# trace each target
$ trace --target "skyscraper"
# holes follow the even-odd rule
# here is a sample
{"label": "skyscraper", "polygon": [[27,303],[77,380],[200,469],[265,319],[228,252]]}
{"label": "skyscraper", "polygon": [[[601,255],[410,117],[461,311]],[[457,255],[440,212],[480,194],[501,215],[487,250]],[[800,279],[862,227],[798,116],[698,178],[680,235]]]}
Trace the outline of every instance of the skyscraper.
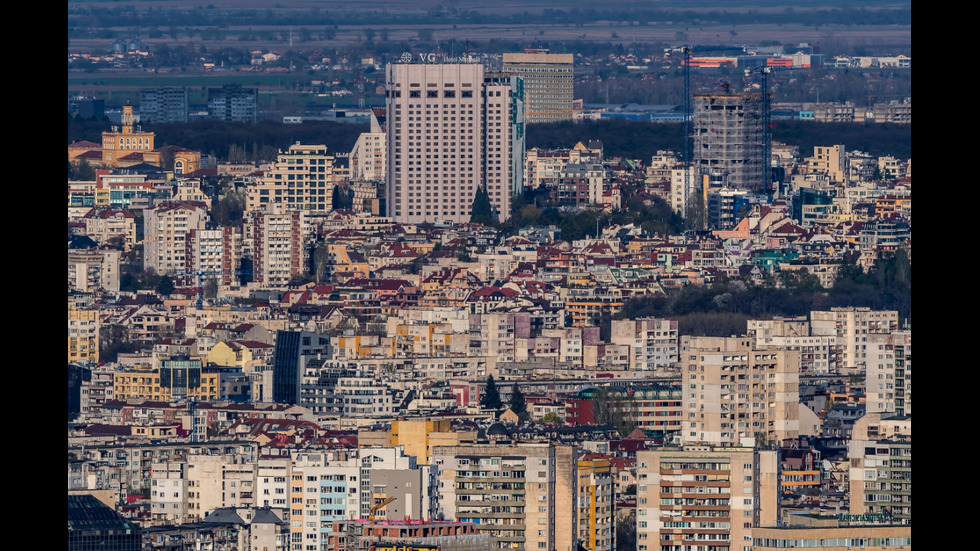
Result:
{"label": "skyscraper", "polygon": [[522,171],[514,159],[523,159],[523,105],[519,78],[486,77],[483,65],[475,63],[416,63],[406,62],[387,65],[387,161],[386,195],[388,214],[398,222],[413,223],[444,221],[469,222],[474,195],[480,186],[485,186],[492,206],[500,221],[509,217],[511,196],[522,190]]}
{"label": "skyscraper", "polygon": [[699,181],[709,175],[722,178],[728,187],[751,191],[762,191],[768,183],[763,181],[763,127],[765,102],[762,94],[695,94],[694,99],[693,126],[693,143],[695,164]]}
{"label": "skyscraper", "polygon": [[573,54],[552,54],[545,50],[525,50],[524,53],[503,53],[503,73],[523,78],[527,102],[527,122],[532,123],[571,120],[572,116],[574,70],[573,66],[574,58]]}
{"label": "skyscraper", "polygon": [[184,123],[188,122],[188,92],[186,87],[157,87],[140,89],[140,121],[145,124],[156,123],[169,123],[173,122]]}

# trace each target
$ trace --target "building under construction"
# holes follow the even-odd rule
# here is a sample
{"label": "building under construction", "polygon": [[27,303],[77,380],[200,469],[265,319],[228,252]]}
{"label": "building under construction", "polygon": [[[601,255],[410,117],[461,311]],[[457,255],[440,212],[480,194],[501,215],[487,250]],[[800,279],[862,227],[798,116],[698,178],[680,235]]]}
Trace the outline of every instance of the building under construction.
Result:
{"label": "building under construction", "polygon": [[767,185],[763,161],[764,157],[765,99],[764,94],[695,94],[693,108],[693,134],[694,162],[699,182],[703,182],[705,176],[720,177],[726,183],[727,187],[757,192],[765,190]]}

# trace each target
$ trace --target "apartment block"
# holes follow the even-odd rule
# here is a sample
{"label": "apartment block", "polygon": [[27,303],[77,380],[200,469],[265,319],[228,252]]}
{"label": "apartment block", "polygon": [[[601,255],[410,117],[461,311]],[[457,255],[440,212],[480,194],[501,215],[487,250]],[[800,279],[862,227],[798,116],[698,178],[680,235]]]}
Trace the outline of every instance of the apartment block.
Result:
{"label": "apartment block", "polygon": [[140,89],[140,121],[147,124],[154,123],[188,123],[188,90],[184,87],[157,87]]}
{"label": "apartment block", "polygon": [[752,531],[755,526],[776,526],[778,497],[777,452],[756,450],[749,448],[716,448],[700,446],[637,452],[637,551],[750,551],[752,547]]}
{"label": "apartment block", "polygon": [[231,122],[255,123],[257,114],[257,88],[244,88],[239,85],[230,84],[217,88],[208,88],[208,114],[210,118]]}
{"label": "apartment block", "polygon": [[681,439],[686,444],[698,443],[728,446],[778,442],[799,436],[799,352],[769,348],[755,348],[751,339],[747,337],[682,337],[681,351],[684,421]]}
{"label": "apartment block", "polygon": [[630,369],[634,371],[651,371],[670,367],[679,361],[677,320],[673,320],[654,318],[642,318],[633,320],[613,320],[611,327],[611,342],[615,344],[629,345],[631,349],[630,362]]}
{"label": "apartment block", "polygon": [[590,551],[612,551],[616,550],[615,537],[615,489],[614,470],[608,458],[587,457],[578,460],[578,499],[576,510],[579,533],[578,540]]}
{"label": "apartment block", "polygon": [[809,160],[810,170],[823,174],[828,175],[833,182],[844,183],[847,174],[846,165],[846,149],[844,145],[839,144],[831,146],[815,146],[813,156]]}
{"label": "apartment block", "polygon": [[68,330],[68,362],[81,361],[89,361],[97,363],[99,359],[99,345],[100,323],[97,310],[89,310],[78,308],[69,302],[67,326]]}
{"label": "apartment block", "polygon": [[68,254],[68,289],[85,293],[92,293],[99,289],[115,293],[119,293],[120,279],[120,251],[109,249],[69,249]]}
{"label": "apartment block", "polygon": [[280,208],[272,207],[268,211],[251,213],[245,224],[245,256],[250,256],[252,263],[252,281],[262,286],[274,287],[287,285],[294,275],[300,274],[308,269],[308,246],[312,237],[311,229],[306,211],[284,211]]}
{"label": "apartment block", "polygon": [[845,307],[843,308],[833,308],[829,311],[813,311],[810,315],[811,336],[833,336],[837,338],[838,370],[849,372],[865,367],[868,353],[868,335],[879,333],[891,333],[898,329],[898,311],[874,311],[866,307]]}
{"label": "apartment block", "polygon": [[490,534],[494,539],[493,549],[544,549],[556,551],[574,551],[579,532],[576,507],[578,492],[577,450],[571,446],[547,444],[522,444],[487,446],[439,446],[434,448],[433,461],[439,472],[439,511],[448,520],[476,523],[480,532]]}
{"label": "apartment block", "polygon": [[386,116],[387,160],[386,197],[389,216],[399,223],[414,223],[444,221],[468,222],[475,193],[481,186],[486,189],[493,209],[501,221],[509,217],[511,196],[522,187],[523,169],[523,100],[519,86],[505,78],[487,78],[482,65],[475,63],[397,63],[387,65],[387,103]]}
{"label": "apartment block", "polygon": [[101,207],[92,209],[83,216],[82,220],[85,226],[85,234],[98,243],[104,245],[116,240],[127,251],[137,244],[136,224],[134,215],[127,210],[116,207]]}
{"label": "apartment block", "polygon": [[849,473],[849,492],[850,514],[855,515],[880,515],[885,520],[897,524],[911,524],[911,416],[890,417],[880,414],[870,413],[855,423],[851,441],[848,445]]}
{"label": "apartment block", "polygon": [[159,274],[181,275],[187,272],[185,257],[187,248],[186,237],[191,230],[204,230],[209,218],[206,205],[198,202],[164,202],[144,210],[144,269],[153,269]]}
{"label": "apartment block", "polygon": [[552,54],[545,51],[526,51],[522,53],[503,53],[503,73],[523,78],[526,100],[527,120],[529,124],[543,122],[552,122],[572,120],[574,93],[573,87],[574,79],[574,54]]}
{"label": "apartment block", "polygon": [[200,275],[205,281],[213,279],[221,286],[238,286],[240,279],[238,275],[240,268],[240,257],[242,249],[242,234],[238,227],[226,226],[219,229],[211,230],[190,230],[185,238],[185,264],[187,272],[191,274]]}
{"label": "apartment block", "polygon": [[370,130],[360,135],[349,155],[350,180],[384,181],[386,172],[387,160],[386,139],[385,135],[386,115],[385,108],[375,108],[371,110]]}
{"label": "apartment block", "polygon": [[872,413],[882,413],[902,416],[911,414],[911,331],[897,331],[891,334],[872,334],[868,336],[868,346],[866,378],[867,412]]}
{"label": "apartment block", "polygon": [[338,181],[335,171],[335,159],[333,154],[329,153],[325,145],[305,145],[297,142],[284,151],[280,151],[275,162],[271,165],[259,182],[247,189],[247,207],[250,211],[265,210],[267,205],[276,204],[288,211],[302,211],[322,213],[332,210],[333,191]]}

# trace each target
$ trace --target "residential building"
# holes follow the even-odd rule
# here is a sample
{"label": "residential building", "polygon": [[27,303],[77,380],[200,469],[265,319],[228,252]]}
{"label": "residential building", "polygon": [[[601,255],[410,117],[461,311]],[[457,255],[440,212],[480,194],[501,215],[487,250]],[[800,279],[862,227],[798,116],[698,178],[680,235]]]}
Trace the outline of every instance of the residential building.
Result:
{"label": "residential building", "polygon": [[89,361],[97,363],[99,359],[99,339],[100,327],[99,312],[95,310],[82,309],[69,302],[68,317],[68,362],[79,361]]}
{"label": "residential building", "polygon": [[681,357],[684,415],[682,442],[732,446],[756,443],[776,443],[799,436],[799,352],[773,348],[756,348],[749,337],[685,337],[681,339]]}
{"label": "residential building", "polygon": [[213,280],[220,286],[237,286],[239,281],[240,259],[242,234],[239,227],[232,226],[224,226],[219,229],[211,230],[190,230],[185,239],[186,248],[185,253],[185,266],[186,272],[201,277],[204,282]]}
{"label": "residential building", "polygon": [[831,146],[815,146],[813,156],[809,160],[809,164],[812,171],[828,175],[833,182],[840,183],[845,183],[847,174],[846,163],[846,149],[844,145],[840,144]]}
{"label": "residential building", "polygon": [[612,320],[610,341],[615,344],[630,345],[630,369],[634,371],[650,371],[671,367],[679,360],[678,343],[678,328],[676,320],[653,318],[641,318],[633,320]]}
{"label": "residential building", "polygon": [[829,311],[812,311],[810,315],[811,334],[819,336],[833,336],[837,338],[838,353],[837,370],[844,372],[853,372],[866,366],[868,350],[868,335],[879,333],[891,333],[898,329],[898,311],[873,311],[867,307],[843,307],[833,308]]}
{"label": "residential building", "polygon": [[231,122],[237,122],[252,123],[256,122],[257,110],[257,88],[244,88],[239,85],[227,84],[219,88],[208,88],[208,114],[210,118]]}
{"label": "residential building", "polygon": [[297,142],[284,151],[280,151],[276,160],[257,184],[248,188],[247,208],[252,211],[265,209],[268,204],[277,204],[290,211],[327,212],[332,210],[333,191],[336,184],[334,161],[334,155],[329,153],[325,145],[304,145]]}
{"label": "residential building", "polygon": [[159,274],[181,275],[188,272],[185,260],[187,248],[186,237],[191,230],[204,230],[209,217],[207,207],[204,203],[192,202],[164,202],[144,210],[144,269],[152,269]]}
{"label": "residential building", "polygon": [[579,534],[577,539],[590,551],[612,551],[616,550],[615,533],[615,489],[614,470],[608,458],[587,456],[578,460],[578,493],[576,511]]}
{"label": "residential building", "polygon": [[526,117],[528,124],[572,120],[574,93],[573,87],[574,79],[574,54],[552,54],[545,50],[526,50],[522,53],[503,53],[503,73],[523,78],[526,107]]}
{"label": "residential building", "polygon": [[494,539],[493,549],[544,549],[556,551],[574,551],[579,531],[576,507],[578,496],[578,451],[572,446],[549,444],[520,444],[481,446],[436,446],[433,451],[433,462],[439,470],[439,512],[448,520],[476,523],[480,532],[490,534]]}
{"label": "residential building", "polygon": [[891,417],[876,413],[869,413],[856,422],[848,445],[849,475],[849,502],[851,515],[881,515],[884,519],[897,524],[911,524],[911,416]]}
{"label": "residential building", "polygon": [[188,91],[186,87],[157,87],[140,89],[140,121],[145,124],[156,123],[188,123]]}
{"label": "residential building", "polygon": [[142,399],[154,401],[169,401],[181,399],[192,399],[200,401],[216,400],[222,397],[220,390],[220,373],[206,370],[201,359],[184,356],[175,356],[161,361],[159,367],[148,370],[135,370],[117,371],[113,378],[113,393],[117,400]]}
{"label": "residential building", "polygon": [[868,347],[866,375],[867,412],[872,413],[894,414],[899,416],[911,415],[911,331],[897,331],[890,334],[872,334],[868,336]]}
{"label": "residential building", "polygon": [[769,182],[763,180],[763,158],[762,143],[765,100],[761,94],[695,94],[693,105],[693,136],[694,160],[699,176],[714,175],[724,175],[729,186],[737,189],[757,192],[765,189]]}
{"label": "residential building", "polygon": [[468,222],[476,191],[482,186],[487,191],[493,211],[502,221],[509,217],[511,197],[522,188],[523,165],[515,163],[515,155],[523,162],[523,100],[519,83],[506,78],[487,78],[483,65],[476,63],[396,63],[387,65],[387,105],[386,114],[387,160],[386,196],[388,215],[400,224],[443,221]]}
{"label": "residential building", "polygon": [[384,181],[387,169],[386,142],[385,132],[386,124],[386,111],[382,108],[373,108],[371,112],[369,132],[365,132],[360,135],[349,155],[350,180]]}
{"label": "residential building", "polygon": [[112,245],[114,241],[128,251],[137,244],[137,235],[135,217],[126,209],[115,207],[101,207],[92,209],[84,215],[82,220],[85,226],[85,234],[101,245]]}
{"label": "residential building", "polygon": [[68,289],[86,293],[92,293],[99,289],[118,294],[120,287],[120,251],[108,249],[96,249],[69,249],[68,254]]}
{"label": "residential building", "polygon": [[294,276],[307,271],[309,254],[308,247],[312,235],[306,211],[284,211],[280,208],[271,208],[267,211],[251,213],[245,223],[245,256],[251,257],[252,267],[252,281],[260,286],[271,287],[287,285]]}
{"label": "residential building", "polygon": [[777,451],[746,448],[714,448],[707,446],[690,447],[637,452],[637,551],[749,551],[752,547],[752,532],[754,527],[776,525],[778,498]]}

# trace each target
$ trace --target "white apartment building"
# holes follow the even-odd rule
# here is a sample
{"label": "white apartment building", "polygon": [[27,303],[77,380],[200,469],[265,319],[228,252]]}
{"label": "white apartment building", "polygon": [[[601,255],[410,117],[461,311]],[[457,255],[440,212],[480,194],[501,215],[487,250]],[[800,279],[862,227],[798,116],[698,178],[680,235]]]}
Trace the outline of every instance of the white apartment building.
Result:
{"label": "white apartment building", "polygon": [[901,416],[911,415],[911,331],[897,331],[891,334],[873,334],[868,336],[868,354],[866,368],[867,413],[893,414]]}
{"label": "white apartment building", "polygon": [[288,284],[293,275],[304,273],[307,267],[309,253],[308,247],[312,234],[306,211],[291,211],[285,212],[280,208],[272,207],[268,211],[252,213],[245,223],[245,232],[244,255],[250,257],[252,262],[252,281],[260,285],[271,286],[282,286]]}
{"label": "white apartment building", "polygon": [[238,227],[226,226],[220,229],[210,230],[191,230],[185,239],[186,246],[185,259],[188,273],[200,274],[207,279],[215,279],[221,286],[238,286],[239,279],[236,274],[240,266],[241,242],[242,236]]}
{"label": "white apartment building", "polygon": [[386,173],[385,109],[380,108],[373,108],[371,114],[369,132],[361,133],[349,156],[349,167],[351,180],[383,181]]}
{"label": "white apartment building", "polygon": [[522,188],[523,172],[523,108],[520,88],[507,79],[486,77],[483,66],[476,63],[405,63],[387,65],[387,104],[386,117],[387,161],[386,195],[388,215],[400,224],[444,221],[469,222],[471,208],[477,189],[485,185],[493,209],[501,221],[509,217],[511,196]]}
{"label": "white apartment building", "polygon": [[207,205],[196,202],[163,202],[144,211],[144,269],[153,269],[159,274],[183,274],[187,272],[185,261],[186,247],[185,238],[190,230],[204,230],[208,220]]}

